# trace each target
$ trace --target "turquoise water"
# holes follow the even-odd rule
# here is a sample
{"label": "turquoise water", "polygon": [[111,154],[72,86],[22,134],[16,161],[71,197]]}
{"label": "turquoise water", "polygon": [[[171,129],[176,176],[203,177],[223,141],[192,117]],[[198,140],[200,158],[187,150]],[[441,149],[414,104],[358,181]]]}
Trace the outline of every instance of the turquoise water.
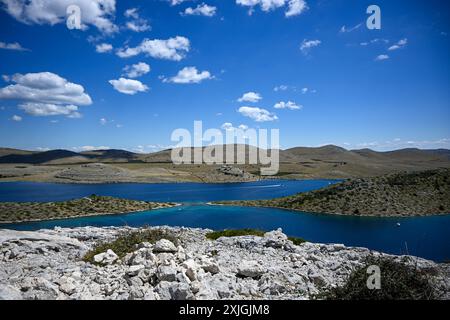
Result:
{"label": "turquoise water", "polygon": [[[5,196],[2,191],[7,189],[7,184],[0,184],[0,201],[24,199],[29,201],[70,198],[96,193],[127,197],[136,192],[132,198],[150,200],[170,198],[172,202],[181,199],[195,199],[189,202],[183,201],[183,206],[139,213],[90,217],[16,224],[0,225],[0,228],[9,228],[21,230],[36,230],[42,228],[92,226],[120,226],[127,225],[137,227],[147,225],[162,225],[196,227],[216,229],[235,228],[255,228],[265,230],[271,230],[280,227],[289,235],[302,237],[310,241],[325,243],[342,243],[349,246],[359,246],[394,254],[411,254],[438,261],[450,260],[450,215],[426,217],[394,218],[353,217],[304,213],[278,209],[243,207],[211,206],[204,204],[205,201],[224,199],[263,199],[318,188],[327,185],[332,181],[322,180],[320,181],[270,181],[247,184],[233,184],[221,185],[173,184],[166,194],[164,185],[84,185],[14,184],[15,192],[8,191],[10,196]],[[30,198],[23,194],[29,191],[34,195]],[[153,192],[159,189],[158,196]],[[125,194],[116,194],[120,191]],[[214,192],[220,192],[219,196]]]}

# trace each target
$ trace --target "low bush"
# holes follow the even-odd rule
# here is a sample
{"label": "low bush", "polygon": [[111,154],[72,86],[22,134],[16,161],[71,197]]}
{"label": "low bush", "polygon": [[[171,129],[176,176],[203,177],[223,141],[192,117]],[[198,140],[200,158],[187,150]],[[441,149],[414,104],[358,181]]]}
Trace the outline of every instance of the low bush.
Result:
{"label": "low bush", "polygon": [[[429,281],[429,277],[432,272],[420,270],[412,266],[396,261],[391,258],[379,258],[369,257],[366,261],[364,266],[353,271],[343,286],[325,290],[316,297],[317,299],[338,300],[431,300],[436,298],[433,288]],[[367,286],[367,280],[370,275],[367,272],[367,268],[372,265],[376,265],[380,268],[381,274],[381,289],[369,289]]]}
{"label": "low bush", "polygon": [[126,232],[118,236],[114,241],[110,242],[103,242],[98,244],[91,250],[84,255],[83,261],[87,262],[94,263],[94,256],[100,253],[105,252],[109,249],[113,250],[115,254],[117,254],[119,258],[123,258],[127,253],[130,253],[136,250],[136,245],[145,242],[154,243],[162,239],[166,239],[171,241],[178,246],[179,242],[177,237],[173,234],[169,232],[163,230],[155,229],[143,229],[138,231],[132,231]]}

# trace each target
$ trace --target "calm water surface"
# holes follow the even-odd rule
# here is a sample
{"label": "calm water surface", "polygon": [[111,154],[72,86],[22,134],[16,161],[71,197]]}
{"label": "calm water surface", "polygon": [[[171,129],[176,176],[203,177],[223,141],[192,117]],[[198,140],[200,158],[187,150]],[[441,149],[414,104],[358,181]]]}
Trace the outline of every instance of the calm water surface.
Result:
{"label": "calm water surface", "polygon": [[74,185],[45,184],[35,183],[0,183],[0,201],[51,201],[71,199],[92,194],[106,195],[143,200],[183,202],[184,206],[140,213],[79,218],[16,224],[0,225],[0,227],[22,230],[36,230],[42,228],[92,226],[124,226],[165,225],[209,228],[214,229],[237,228],[256,228],[264,230],[270,230],[280,227],[289,235],[302,237],[310,241],[326,243],[342,243],[349,246],[359,246],[394,254],[403,254],[407,253],[438,261],[450,260],[450,215],[426,217],[392,218],[355,217],[301,213],[284,210],[264,208],[213,206],[205,205],[206,201],[240,199],[266,199],[320,188],[334,182],[329,180],[312,180],[310,181],[273,181],[233,184],[162,184]]}

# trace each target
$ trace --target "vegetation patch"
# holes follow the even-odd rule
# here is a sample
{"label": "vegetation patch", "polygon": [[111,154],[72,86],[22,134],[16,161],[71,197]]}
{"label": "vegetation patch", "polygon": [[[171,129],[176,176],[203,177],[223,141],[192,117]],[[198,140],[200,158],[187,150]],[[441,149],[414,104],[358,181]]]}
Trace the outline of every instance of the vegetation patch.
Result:
{"label": "vegetation patch", "polygon": [[117,214],[150,210],[154,209],[174,206],[174,203],[160,203],[123,199],[103,196],[91,195],[92,196],[67,201],[57,202],[0,202],[0,222],[18,222],[36,220],[45,220],[84,216],[108,214]]}
{"label": "vegetation patch", "polygon": [[405,172],[370,178],[351,179],[319,190],[302,193],[286,197],[267,200],[243,201],[222,201],[216,203],[229,205],[274,207],[307,212],[372,216],[400,216],[450,214],[450,169],[441,169],[418,172]]}
{"label": "vegetation patch", "polygon": [[[255,229],[229,229],[231,230],[214,231],[206,234],[206,237],[211,240],[216,240],[221,237],[226,237],[249,236],[256,236],[263,237],[266,232],[261,230]],[[295,245],[299,245],[303,243],[307,241],[303,239],[298,237],[289,237],[287,238],[295,244]]]}
{"label": "vegetation patch", "polygon": [[[437,298],[429,279],[431,274],[433,274],[432,270],[420,270],[415,267],[396,261],[391,258],[376,258],[372,256],[366,259],[364,266],[352,272],[344,285],[340,287],[325,290],[314,298],[320,299],[335,300],[431,300]],[[368,289],[367,280],[370,275],[367,272],[367,268],[372,265],[379,266],[381,273],[381,289]]]}
{"label": "vegetation patch", "polygon": [[98,244],[91,250],[84,255],[83,261],[95,264],[94,257],[96,255],[105,252],[110,248],[119,258],[123,258],[127,254],[133,252],[137,249],[137,245],[144,242],[154,243],[162,239],[167,239],[177,245],[179,244],[179,240],[175,234],[163,230],[155,229],[144,229],[136,231],[128,231],[120,235],[112,242],[103,242]]}

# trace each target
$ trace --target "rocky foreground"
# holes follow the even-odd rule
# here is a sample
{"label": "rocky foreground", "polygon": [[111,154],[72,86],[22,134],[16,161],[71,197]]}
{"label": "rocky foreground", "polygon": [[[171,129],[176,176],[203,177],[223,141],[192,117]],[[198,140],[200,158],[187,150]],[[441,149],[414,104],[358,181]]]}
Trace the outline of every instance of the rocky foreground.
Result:
{"label": "rocky foreground", "polygon": [[[98,243],[111,241],[125,231],[135,230],[130,228],[86,228],[43,230],[32,232],[0,230],[0,299],[233,299],[311,299],[324,288],[342,285],[353,270],[362,266],[364,259],[371,254],[377,256],[383,255],[364,248],[349,248],[339,244],[329,245],[306,243],[296,246],[279,230],[266,233],[264,237],[246,236],[208,240],[205,236],[210,230],[160,227],[152,228],[169,232],[179,240],[178,246],[166,239],[162,239],[153,244],[143,243],[137,245],[134,252],[129,253],[120,259],[112,250],[94,255],[94,263],[83,261],[84,255]],[[424,270],[432,270],[433,285],[442,298],[450,298],[450,266],[412,257],[394,257],[398,260]]]}

